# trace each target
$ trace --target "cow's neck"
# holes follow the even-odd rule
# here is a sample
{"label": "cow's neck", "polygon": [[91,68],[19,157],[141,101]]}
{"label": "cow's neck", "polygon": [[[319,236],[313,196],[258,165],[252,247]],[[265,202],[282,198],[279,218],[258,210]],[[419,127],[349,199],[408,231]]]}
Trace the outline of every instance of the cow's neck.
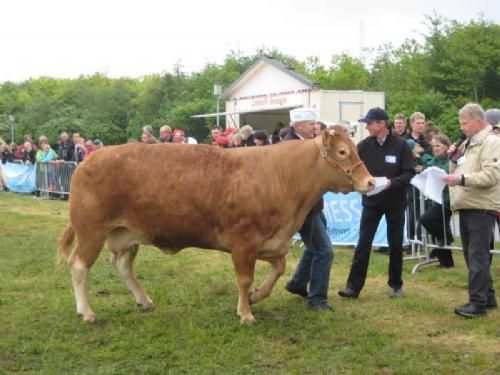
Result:
{"label": "cow's neck", "polygon": [[289,156],[291,160],[292,169],[285,182],[284,187],[288,187],[288,192],[285,192],[292,202],[297,204],[291,205],[295,211],[293,215],[296,220],[295,226],[300,226],[309,212],[327,190],[328,184],[327,175],[328,171],[325,170],[325,162],[320,155],[320,150],[317,144],[319,138],[312,141],[302,142],[296,145]]}

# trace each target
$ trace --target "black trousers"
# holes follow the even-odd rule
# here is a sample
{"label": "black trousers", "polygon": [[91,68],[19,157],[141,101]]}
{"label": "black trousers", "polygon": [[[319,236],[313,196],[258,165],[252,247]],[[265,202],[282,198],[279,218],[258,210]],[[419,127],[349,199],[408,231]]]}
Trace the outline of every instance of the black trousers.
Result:
{"label": "black trousers", "polygon": [[[450,209],[446,207],[443,210],[443,206],[439,204],[435,204],[428,209],[420,218],[420,223],[427,231],[431,236],[434,242],[438,244],[448,245],[453,242],[453,237],[450,225],[450,221],[452,213]],[[450,267],[454,265],[454,263],[451,251],[452,250],[436,248],[435,252],[442,266]]]}
{"label": "black trousers", "polygon": [[389,267],[388,284],[391,288],[398,289],[403,285],[402,274],[402,261],[403,257],[402,250],[403,236],[405,217],[404,207],[398,210],[389,210],[384,207],[363,207],[360,225],[360,236],[354,254],[350,272],[347,283],[347,287],[357,292],[361,290],[365,283],[369,262],[373,240],[379,223],[384,214],[387,222],[387,237],[390,250],[389,257]]}
{"label": "black trousers", "polygon": [[495,298],[495,291],[490,271],[491,258],[490,249],[490,241],[494,228],[496,217],[487,213],[483,210],[460,210],[459,221],[461,238],[464,252],[464,256],[468,269],[468,278],[469,302],[481,306],[485,306],[487,301]]}

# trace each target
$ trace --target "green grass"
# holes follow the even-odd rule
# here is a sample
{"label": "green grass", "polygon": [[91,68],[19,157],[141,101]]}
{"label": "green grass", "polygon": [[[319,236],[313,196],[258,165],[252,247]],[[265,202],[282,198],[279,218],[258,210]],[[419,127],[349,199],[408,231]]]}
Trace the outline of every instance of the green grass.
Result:
{"label": "green grass", "polygon": [[[218,252],[189,249],[169,258],[154,248],[142,247],[135,264],[138,276],[155,303],[154,310],[145,312],[136,307],[132,296],[108,261],[108,253],[105,249],[90,274],[89,299],[98,319],[95,325],[86,324],[76,316],[69,271],[55,267],[57,240],[67,221],[67,203],[60,201],[40,201],[28,196],[0,193],[0,374],[184,374],[317,374],[321,373],[360,374],[494,374],[500,372],[500,312],[492,311],[484,318],[468,320],[453,315],[453,307],[467,301],[466,272],[461,253],[453,253],[457,266],[452,269],[439,269],[433,265],[424,267],[415,275],[410,275],[414,262],[404,263],[405,295],[400,301],[387,298],[387,256],[373,253],[366,286],[358,300],[342,300],[335,293],[344,286],[353,250],[338,248],[332,274],[330,296],[335,308],[335,313],[309,312],[303,300],[284,291],[284,284],[294,270],[300,254],[300,249],[293,249],[288,257],[287,273],[279,280],[272,296],[252,307],[259,324],[250,327],[241,326],[235,313],[237,292],[234,273],[229,255]],[[260,282],[269,270],[269,265],[258,263],[256,282]],[[500,280],[500,256],[494,259],[492,270],[494,279]]]}

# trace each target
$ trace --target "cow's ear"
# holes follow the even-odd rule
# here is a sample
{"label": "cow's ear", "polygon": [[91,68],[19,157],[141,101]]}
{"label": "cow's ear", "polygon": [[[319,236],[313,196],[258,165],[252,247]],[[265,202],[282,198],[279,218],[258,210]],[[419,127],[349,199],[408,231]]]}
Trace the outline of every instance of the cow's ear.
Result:
{"label": "cow's ear", "polygon": [[330,128],[327,128],[321,132],[322,142],[323,145],[328,145],[330,136],[329,129]]}
{"label": "cow's ear", "polygon": [[329,126],[323,131],[322,132],[322,142],[324,145],[328,145],[330,141],[331,138],[334,137],[335,133],[335,129],[331,126]]}

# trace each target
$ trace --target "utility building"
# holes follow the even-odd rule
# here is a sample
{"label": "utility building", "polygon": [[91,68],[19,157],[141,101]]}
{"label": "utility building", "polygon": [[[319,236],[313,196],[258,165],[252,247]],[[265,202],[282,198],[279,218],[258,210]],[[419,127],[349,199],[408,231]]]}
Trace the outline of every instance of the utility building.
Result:
{"label": "utility building", "polygon": [[356,141],[363,139],[367,134],[364,126],[360,126],[357,121],[372,107],[385,107],[385,97],[383,92],[369,92],[357,90],[323,90],[315,83],[276,60],[268,57],[263,56],[244,73],[220,95],[219,99],[225,101],[225,111],[218,114],[197,115],[192,117],[202,117],[225,116],[226,127],[238,128],[249,123],[256,130],[266,130],[270,135],[278,122],[289,125],[289,109],[301,107],[311,107],[316,109],[319,119],[330,122],[343,123],[349,126],[352,134]]}

